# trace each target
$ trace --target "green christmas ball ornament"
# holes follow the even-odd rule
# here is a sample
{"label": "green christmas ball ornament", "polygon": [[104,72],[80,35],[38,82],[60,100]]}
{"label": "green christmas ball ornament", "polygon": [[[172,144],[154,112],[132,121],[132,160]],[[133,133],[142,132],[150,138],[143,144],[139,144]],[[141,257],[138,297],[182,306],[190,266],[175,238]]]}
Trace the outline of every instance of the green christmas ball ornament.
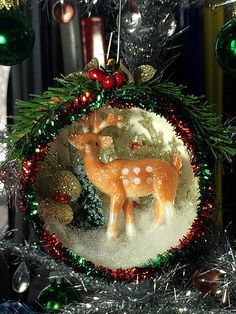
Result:
{"label": "green christmas ball ornament", "polygon": [[62,307],[69,304],[73,302],[82,302],[82,300],[75,290],[73,286],[61,279],[56,279],[53,283],[44,288],[40,293],[38,297],[38,302],[47,312],[48,313],[57,313],[61,312]]}
{"label": "green christmas ball ornament", "polygon": [[218,34],[215,45],[215,50],[216,58],[219,64],[225,73],[226,73],[232,76],[236,77],[236,17],[234,17],[228,22],[224,25]]}
{"label": "green christmas ball ornament", "polygon": [[8,9],[3,7],[0,11],[0,64],[3,65],[9,66],[17,64],[21,62],[28,57],[31,52],[34,45],[35,38],[35,34],[29,21],[18,9],[14,8]]}

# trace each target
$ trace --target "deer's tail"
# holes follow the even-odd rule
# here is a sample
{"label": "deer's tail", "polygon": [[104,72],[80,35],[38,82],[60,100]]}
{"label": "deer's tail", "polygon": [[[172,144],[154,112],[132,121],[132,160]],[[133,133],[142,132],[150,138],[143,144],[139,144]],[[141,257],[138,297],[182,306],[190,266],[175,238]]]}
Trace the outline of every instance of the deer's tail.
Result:
{"label": "deer's tail", "polygon": [[181,155],[176,154],[175,153],[173,157],[173,161],[172,163],[176,170],[179,172],[182,166],[182,160],[180,156]]}

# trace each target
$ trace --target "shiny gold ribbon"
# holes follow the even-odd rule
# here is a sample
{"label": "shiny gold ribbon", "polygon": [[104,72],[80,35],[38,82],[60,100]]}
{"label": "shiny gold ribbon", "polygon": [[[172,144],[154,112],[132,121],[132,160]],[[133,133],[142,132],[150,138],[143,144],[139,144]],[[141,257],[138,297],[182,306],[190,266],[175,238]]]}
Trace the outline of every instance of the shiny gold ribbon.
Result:
{"label": "shiny gold ribbon", "polygon": [[8,9],[8,10],[12,8],[16,9],[19,8],[19,0],[0,0],[0,10],[4,8]]}

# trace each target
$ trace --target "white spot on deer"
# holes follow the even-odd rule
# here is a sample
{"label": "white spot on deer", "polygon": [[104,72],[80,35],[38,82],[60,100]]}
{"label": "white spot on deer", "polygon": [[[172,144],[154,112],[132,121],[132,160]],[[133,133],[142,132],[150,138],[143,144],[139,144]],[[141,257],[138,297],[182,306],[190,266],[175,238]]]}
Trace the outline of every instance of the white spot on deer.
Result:
{"label": "white spot on deer", "polygon": [[122,170],[122,174],[125,175],[127,175],[129,173],[129,169],[127,168],[123,168]]}
{"label": "white spot on deer", "polygon": [[140,169],[139,167],[135,167],[133,170],[133,171],[135,174],[139,174],[141,170]]}
{"label": "white spot on deer", "polygon": [[150,173],[151,172],[153,171],[153,167],[151,166],[146,166],[146,171]]}
{"label": "white spot on deer", "polygon": [[127,186],[129,185],[129,180],[127,179],[123,179],[123,184]]}
{"label": "white spot on deer", "polygon": [[137,177],[134,179],[134,184],[139,185],[141,183],[141,179]]}
{"label": "white spot on deer", "polygon": [[153,178],[151,177],[147,177],[147,181],[146,179],[147,184],[151,184],[153,182]]}

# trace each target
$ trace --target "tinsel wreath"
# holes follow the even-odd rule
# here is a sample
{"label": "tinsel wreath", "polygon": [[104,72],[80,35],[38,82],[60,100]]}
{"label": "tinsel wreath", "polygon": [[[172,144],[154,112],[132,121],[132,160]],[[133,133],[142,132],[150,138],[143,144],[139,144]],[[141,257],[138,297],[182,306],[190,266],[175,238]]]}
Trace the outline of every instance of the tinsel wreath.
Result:
{"label": "tinsel wreath", "polygon": [[[236,266],[236,253],[229,240],[227,230],[223,233],[217,231],[217,229],[211,228],[206,237],[204,248],[198,259],[190,260],[188,264],[185,264],[180,261],[175,267],[147,281],[143,281],[138,284],[134,282],[126,284],[120,283],[108,283],[105,281],[86,276],[73,271],[65,266],[65,264],[57,262],[39,249],[37,244],[29,244],[21,245],[12,241],[1,235],[0,240],[0,244],[1,250],[9,249],[16,256],[24,260],[33,267],[50,270],[57,274],[58,278],[63,278],[67,279],[74,285],[74,289],[81,297],[83,301],[68,304],[61,308],[60,313],[66,314],[79,313],[112,313],[116,312],[123,313],[154,313],[169,314],[186,313],[190,314],[194,313],[198,314],[203,313],[219,314],[234,313],[236,310],[236,276],[235,272]],[[210,287],[208,292],[202,292],[198,290],[194,284],[193,278],[195,273],[204,267],[206,271],[213,272],[218,271],[220,274],[220,280],[209,282],[209,284],[216,287],[212,293]]]}
{"label": "tinsel wreath", "polygon": [[[90,276],[104,276],[109,279],[129,282],[133,280],[138,281],[151,278],[158,272],[181,260],[188,260],[204,240],[204,235],[210,222],[215,198],[211,170],[207,162],[213,155],[217,162],[226,159],[230,161],[236,151],[231,138],[232,128],[221,124],[220,118],[213,114],[210,106],[197,97],[184,95],[182,86],[177,86],[170,82],[162,82],[156,75],[155,69],[147,65],[140,66],[133,75],[121,61],[119,69],[107,73],[99,67],[98,62],[94,58],[83,72],[74,73],[66,77],[55,79],[62,87],[50,88],[42,96],[36,97],[29,101],[18,101],[19,115],[13,117],[18,123],[11,126],[12,134],[7,138],[10,149],[7,156],[8,160],[18,159],[22,164],[20,181],[21,185],[19,207],[25,216],[35,229],[41,243],[48,253],[57,260],[64,262],[69,266]],[[200,196],[197,211],[197,216],[189,230],[177,246],[140,267],[134,267],[126,269],[120,268],[113,270],[103,266],[97,267],[83,257],[76,254],[68,248],[63,247],[58,236],[49,233],[45,228],[45,223],[39,213],[39,203],[37,194],[33,187],[38,173],[48,152],[48,143],[56,140],[59,132],[79,118],[87,115],[91,112],[102,107],[138,108],[155,113],[166,118],[187,148],[191,157],[192,168],[199,181]],[[69,203],[71,189],[67,189],[68,195],[59,191],[54,196],[54,200],[57,204],[56,213],[62,212],[58,208],[69,209],[70,216],[59,218],[71,221],[71,211]],[[74,183],[73,187],[76,188],[76,195],[80,194],[80,189]]]}

